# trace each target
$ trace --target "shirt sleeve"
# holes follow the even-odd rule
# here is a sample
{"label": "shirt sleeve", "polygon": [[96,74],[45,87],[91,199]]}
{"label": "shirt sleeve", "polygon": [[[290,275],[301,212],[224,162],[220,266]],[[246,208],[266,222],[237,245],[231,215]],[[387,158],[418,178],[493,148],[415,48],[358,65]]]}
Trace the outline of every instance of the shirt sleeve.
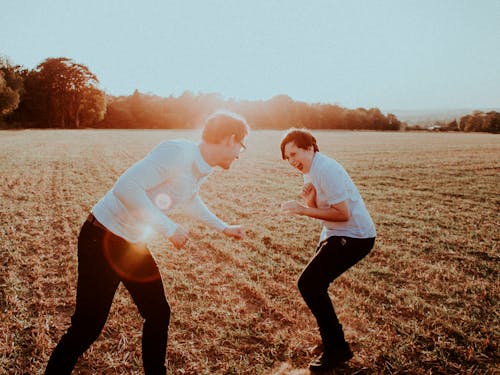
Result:
{"label": "shirt sleeve", "polygon": [[348,191],[345,185],[344,172],[340,166],[336,165],[332,165],[332,166],[324,171],[320,179],[320,186],[329,205],[333,205],[337,204],[348,199],[349,196]]}
{"label": "shirt sleeve", "polygon": [[182,150],[178,147],[167,142],[158,146],[149,153],[146,157],[129,168],[118,180],[113,189],[113,193],[122,203],[127,209],[131,215],[146,223],[153,226],[155,230],[167,237],[171,237],[178,226],[158,207],[153,203],[147,194],[148,190],[153,188],[168,181],[172,176],[182,159]]}
{"label": "shirt sleeve", "polygon": [[197,194],[185,207],[185,213],[194,218],[200,221],[206,225],[214,229],[219,231],[223,231],[228,225],[214,214],[210,211],[201,198]]}

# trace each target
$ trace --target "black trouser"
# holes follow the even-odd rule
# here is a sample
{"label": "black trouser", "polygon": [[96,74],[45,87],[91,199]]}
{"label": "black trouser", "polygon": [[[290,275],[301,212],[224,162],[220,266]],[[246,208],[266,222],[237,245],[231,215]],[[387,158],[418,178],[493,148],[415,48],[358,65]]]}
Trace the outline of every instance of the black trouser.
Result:
{"label": "black trouser", "polygon": [[145,374],[166,374],[165,361],[169,322],[170,318],[170,308],[165,296],[162,281],[157,265],[145,244],[132,244],[99,226],[98,222],[91,223],[86,221],[81,230],[78,240],[78,279],[75,311],[71,319],[71,325],[54,350],[46,368],[46,374],[70,374],[78,359],[98,337],[107,319],[114,296],[120,282],[126,287],[144,320],[142,340],[142,355]]}
{"label": "black trouser", "polygon": [[314,256],[304,270],[298,281],[298,287],[305,301],[315,317],[317,322],[325,350],[334,350],[336,347],[346,345],[342,326],[339,322],[332,303],[328,293],[328,287],[336,278],[367,255],[374,246],[375,238],[359,239],[348,237],[344,237],[332,236],[320,243]]}

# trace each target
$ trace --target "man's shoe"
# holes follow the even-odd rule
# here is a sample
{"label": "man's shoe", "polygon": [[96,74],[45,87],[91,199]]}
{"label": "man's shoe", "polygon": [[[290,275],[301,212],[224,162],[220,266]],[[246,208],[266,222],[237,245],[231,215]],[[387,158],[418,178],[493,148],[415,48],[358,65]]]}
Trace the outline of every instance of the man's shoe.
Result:
{"label": "man's shoe", "polygon": [[343,364],[349,360],[354,356],[348,344],[344,347],[339,348],[329,351],[324,351],[320,356],[316,358],[310,363],[309,368],[312,371],[326,371],[331,370]]}

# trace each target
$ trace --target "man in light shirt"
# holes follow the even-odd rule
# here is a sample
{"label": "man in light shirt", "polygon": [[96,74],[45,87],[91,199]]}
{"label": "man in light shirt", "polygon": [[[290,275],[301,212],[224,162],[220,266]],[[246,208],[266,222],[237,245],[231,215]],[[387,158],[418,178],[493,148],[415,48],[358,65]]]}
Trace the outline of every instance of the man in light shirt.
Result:
{"label": "man in light shirt", "polygon": [[285,213],[296,215],[302,215],[321,220],[323,226],[319,244],[314,255],[299,278],[298,287],[306,303],[317,321],[324,348],[323,354],[310,363],[310,371],[320,371],[331,370],[341,365],[353,357],[349,344],[345,340],[342,326],[339,322],[328,294],[328,287],[336,278],[366,256],[373,248],[376,235],[375,226],[355,185],[343,167],[336,161],[319,152],[319,148],[313,135],[305,129],[290,129],[283,138],[281,144],[282,158],[303,174],[304,184],[301,195],[307,205],[292,200],[281,205]]}
{"label": "man in light shirt", "polygon": [[76,305],[69,329],[62,337],[52,354],[46,369],[46,374],[70,374],[78,359],[98,337],[107,319],[114,295],[121,281],[126,287],[144,320],[142,342],[143,366],[146,374],[166,374],[165,363],[170,311],[158,267],[145,243],[152,232],[158,232],[168,239],[177,248],[182,248],[189,239],[188,231],[168,217],[169,210],[177,207],[192,217],[232,238],[242,239],[245,231],[238,225],[228,225],[209,210],[197,193],[201,185],[216,166],[227,170],[245,148],[245,139],[249,132],[248,123],[241,117],[233,113],[217,112],[205,121],[201,142],[197,143],[187,140],[173,140],[160,143],[143,159],[132,166],[119,178],[114,186],[93,208],[82,228],[78,240],[78,275]]}

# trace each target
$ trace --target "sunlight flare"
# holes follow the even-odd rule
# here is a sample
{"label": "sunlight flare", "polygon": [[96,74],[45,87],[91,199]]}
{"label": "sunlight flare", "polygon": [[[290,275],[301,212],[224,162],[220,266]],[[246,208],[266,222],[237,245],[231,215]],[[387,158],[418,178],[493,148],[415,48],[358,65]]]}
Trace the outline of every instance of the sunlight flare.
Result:
{"label": "sunlight flare", "polygon": [[[116,273],[126,280],[134,282],[152,282],[160,277],[158,271],[150,272],[155,267],[148,267],[147,264],[153,261],[146,246],[146,241],[130,244],[124,252],[123,246],[117,246],[116,241],[122,241],[115,237],[108,235],[103,238],[104,244],[104,254],[109,265]],[[143,238],[153,235],[153,229],[148,226],[143,230]]]}

